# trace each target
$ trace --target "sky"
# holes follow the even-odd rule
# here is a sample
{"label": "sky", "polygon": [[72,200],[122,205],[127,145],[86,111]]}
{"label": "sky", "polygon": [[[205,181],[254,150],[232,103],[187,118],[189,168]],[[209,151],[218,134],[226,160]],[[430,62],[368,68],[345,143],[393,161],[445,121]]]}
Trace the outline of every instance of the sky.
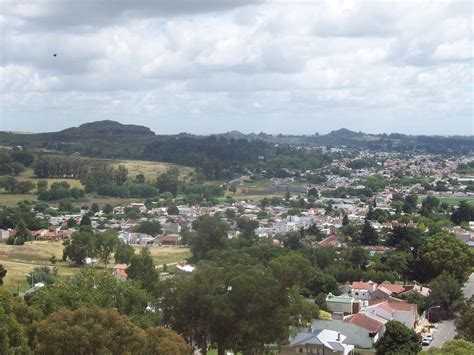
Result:
{"label": "sky", "polygon": [[304,134],[324,133],[341,128],[371,133],[396,132],[411,134],[474,135],[473,77],[474,49],[473,40],[474,6],[472,1],[375,1],[205,0],[0,0],[0,130],[34,132],[56,131],[88,122],[107,119],[150,127],[156,134],[192,133],[199,134],[220,133],[229,131]]}

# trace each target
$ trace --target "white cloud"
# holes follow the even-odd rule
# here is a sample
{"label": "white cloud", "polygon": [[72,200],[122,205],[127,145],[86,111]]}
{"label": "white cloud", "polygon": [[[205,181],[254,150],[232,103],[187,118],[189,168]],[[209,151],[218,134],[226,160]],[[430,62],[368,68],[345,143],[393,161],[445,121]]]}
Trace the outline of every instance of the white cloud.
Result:
{"label": "white cloud", "polygon": [[[0,75],[2,107],[0,129],[58,129],[95,119],[116,119],[148,125],[156,132],[196,131],[200,133],[230,130],[304,133],[334,129],[344,126],[375,131],[394,130],[417,133],[457,133],[472,133],[472,64],[473,56],[472,3],[452,1],[434,2],[419,1],[389,2],[335,1],[308,2],[214,1],[156,2],[45,0],[4,2],[0,22],[3,28]],[[30,124],[40,116],[48,119],[40,125]]]}

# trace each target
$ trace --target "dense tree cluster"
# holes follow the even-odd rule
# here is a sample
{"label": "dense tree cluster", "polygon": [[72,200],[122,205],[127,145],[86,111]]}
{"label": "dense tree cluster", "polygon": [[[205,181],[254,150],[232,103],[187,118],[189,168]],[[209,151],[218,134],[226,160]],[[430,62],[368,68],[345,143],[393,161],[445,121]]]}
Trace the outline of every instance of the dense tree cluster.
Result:
{"label": "dense tree cluster", "polygon": [[0,149],[0,175],[11,175],[13,176],[18,175],[24,171],[26,167],[32,166],[35,158],[33,154],[27,151],[17,149],[9,150],[4,149]]}

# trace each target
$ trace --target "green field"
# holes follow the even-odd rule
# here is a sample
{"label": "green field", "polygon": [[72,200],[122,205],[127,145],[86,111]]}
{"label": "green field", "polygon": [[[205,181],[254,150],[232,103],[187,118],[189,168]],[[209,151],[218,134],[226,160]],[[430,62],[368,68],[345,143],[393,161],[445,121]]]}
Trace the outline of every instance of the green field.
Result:
{"label": "green field", "polygon": [[474,199],[468,199],[456,198],[442,197],[438,197],[441,203],[445,202],[449,204],[451,206],[458,206],[461,201],[467,201],[468,204],[472,206],[474,206]]}
{"label": "green field", "polygon": [[[129,170],[128,175],[131,180],[138,174],[143,174],[148,182],[153,182],[156,178],[158,173],[162,173],[175,166],[180,172],[181,178],[186,179],[195,172],[193,168],[166,163],[160,162],[133,160],[121,160],[95,159],[98,161],[108,162],[114,166],[123,165]],[[16,178],[22,181],[30,181],[34,183],[40,180],[44,180],[48,181],[48,186],[55,182],[60,182],[65,181],[72,187],[85,188],[79,179],[70,179],[60,178],[42,179],[35,177],[34,172],[32,168],[28,168]],[[131,198],[127,199],[100,197],[91,195],[87,195],[85,201],[80,201],[74,204],[77,206],[88,205],[95,201],[100,205],[104,205],[108,203],[112,205],[126,205],[132,202],[142,202],[142,199]],[[35,193],[23,194],[9,194],[0,192],[0,206],[15,206],[18,202],[26,200],[33,201],[37,201],[37,196]],[[58,204],[50,203],[54,206]]]}
{"label": "green field", "polygon": [[[18,287],[22,290],[26,290],[29,286],[26,281],[26,275],[36,267],[47,266],[52,266],[49,259],[54,255],[59,261],[56,265],[60,277],[66,278],[75,274],[79,269],[70,262],[63,262],[62,257],[63,247],[62,242],[35,241],[26,243],[22,246],[13,246],[0,243],[0,262],[8,272],[4,279],[4,285],[12,290],[16,291]],[[191,253],[189,248],[178,246],[151,246],[149,249],[152,256],[157,267],[162,267],[163,264],[173,265],[190,257]],[[99,263],[96,267],[98,269],[103,269],[103,264]],[[113,258],[112,256],[109,268],[113,267]],[[137,252],[144,247],[136,246]]]}

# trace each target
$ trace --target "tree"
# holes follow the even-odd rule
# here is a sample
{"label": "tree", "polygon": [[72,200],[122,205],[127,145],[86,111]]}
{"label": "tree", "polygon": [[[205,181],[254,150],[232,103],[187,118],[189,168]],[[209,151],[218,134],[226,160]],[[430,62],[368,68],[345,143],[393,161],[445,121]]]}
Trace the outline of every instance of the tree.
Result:
{"label": "tree", "polygon": [[190,242],[191,250],[195,259],[199,260],[205,258],[208,252],[213,249],[221,249],[225,247],[227,243],[227,233],[229,228],[228,224],[222,221],[216,216],[205,215],[201,217],[193,222],[193,228],[196,232]]}
{"label": "tree", "polygon": [[96,251],[97,253],[103,261],[105,266],[107,266],[109,257],[113,253],[117,246],[119,242],[118,236],[116,231],[112,229],[109,229],[104,232],[98,235],[96,239]]}
{"label": "tree", "polygon": [[308,259],[307,259],[297,252],[293,252],[275,258],[270,261],[269,266],[274,276],[280,283],[284,289],[286,289],[295,286],[301,286],[306,283],[311,274],[312,268],[311,264]]}
{"label": "tree", "polygon": [[154,237],[155,236],[162,233],[161,225],[159,221],[153,221],[149,220],[151,221],[144,221],[140,222],[140,224],[134,228],[134,231],[138,233],[143,233],[148,234]]}
{"label": "tree", "polygon": [[338,288],[338,284],[335,278],[331,275],[326,273],[319,270],[314,270],[306,283],[305,287],[310,295],[314,297],[318,296],[320,294],[337,293],[339,292]]}
{"label": "tree", "polygon": [[416,194],[410,194],[405,197],[403,205],[403,212],[408,213],[412,213],[417,210],[416,209],[418,198]]}
{"label": "tree", "polygon": [[372,225],[369,220],[365,219],[365,221],[362,229],[360,234],[361,236],[361,243],[364,245],[376,245],[378,241],[378,234]]}
{"label": "tree", "polygon": [[474,219],[474,207],[470,206],[467,201],[461,201],[458,208],[453,212],[451,216],[451,220],[456,224],[460,224],[462,222],[468,222]]}
{"label": "tree", "polygon": [[428,279],[431,279],[439,275],[444,271],[445,271],[451,274],[459,281],[465,281],[469,273],[470,268],[474,265],[474,252],[469,249],[468,245],[459,240],[455,237],[450,235],[435,235],[427,238],[426,243],[421,252],[422,269]]}
{"label": "tree", "polygon": [[457,337],[474,343],[474,297],[470,297],[472,298],[463,303],[460,308],[460,315],[455,319],[457,333]]}
{"label": "tree", "polygon": [[[44,287],[35,292],[31,297],[29,301],[34,309],[38,310],[43,318],[64,307],[74,310],[84,306],[89,307],[94,305],[107,308],[115,308],[122,314],[129,316],[138,324],[145,326],[154,325],[152,314],[143,313],[145,309],[151,300],[151,298],[146,291],[140,288],[132,281],[123,282],[119,281],[108,271],[98,272],[91,268],[80,268],[78,273],[65,283],[59,279],[54,287]],[[160,315],[156,314],[155,318]]]}
{"label": "tree", "polygon": [[385,259],[383,264],[388,271],[393,271],[397,273],[406,280],[407,275],[411,269],[411,266],[413,262],[413,258],[412,253],[395,251],[388,254]]}
{"label": "tree", "polygon": [[233,193],[234,195],[237,191],[237,189],[235,185],[233,184],[231,184],[229,188],[229,191]]}
{"label": "tree", "polygon": [[129,267],[126,270],[127,274],[130,279],[140,281],[142,288],[151,292],[154,291],[157,284],[159,280],[159,275],[156,269],[152,258],[148,248],[144,247],[138,255],[133,255],[131,258]]}
{"label": "tree", "polygon": [[260,266],[238,265],[217,265],[213,263],[201,263],[199,268],[189,277],[172,280],[164,295],[162,304],[164,321],[181,334],[194,340],[205,355],[208,342],[217,345],[219,355],[224,354],[226,349],[248,353],[258,353],[262,352],[264,344],[272,343],[287,336],[290,315],[289,308],[289,299],[287,291],[282,292],[282,285],[266,270]]}
{"label": "tree", "polygon": [[27,241],[31,240],[31,233],[29,229],[28,229],[24,220],[23,219],[18,222],[18,223],[16,227],[16,233],[14,241],[15,246],[16,245],[22,245]]}
{"label": "tree", "polygon": [[56,279],[55,275],[51,272],[50,268],[46,267],[38,267],[33,269],[33,271],[29,272],[27,276],[27,280],[28,284],[32,285],[37,283],[52,284],[54,283]]}
{"label": "tree", "polygon": [[100,207],[99,206],[96,202],[94,202],[91,204],[90,211],[94,213],[94,214],[100,211]]}
{"label": "tree", "polygon": [[145,182],[145,176],[141,173],[135,176],[135,182],[140,184],[144,184]]}
{"label": "tree", "polygon": [[20,301],[14,302],[16,301],[12,296],[10,292],[3,288],[0,288],[0,354],[31,354],[32,352],[28,344],[28,337],[27,326],[24,324],[22,319],[18,317],[15,311]]}
{"label": "tree", "polygon": [[114,256],[116,264],[117,263],[129,264],[133,255],[134,255],[135,249],[131,246],[127,244],[119,242],[116,248]]}
{"label": "tree", "polygon": [[342,225],[345,226],[349,225],[350,222],[347,214],[344,214],[342,222]]}
{"label": "tree", "polygon": [[158,176],[156,182],[156,186],[162,194],[164,192],[170,192],[175,198],[178,192],[179,178],[179,169],[173,168]]}
{"label": "tree", "polygon": [[454,312],[453,305],[457,302],[462,299],[463,296],[461,283],[452,275],[445,271],[430,282],[429,286],[431,290],[427,300],[428,307],[435,306],[439,306],[450,314]]}
{"label": "tree", "polygon": [[428,196],[423,200],[422,205],[422,207],[427,209],[430,211],[436,210],[439,208],[440,204],[440,200],[435,197],[436,196]]}
{"label": "tree", "polygon": [[81,226],[87,225],[90,226],[91,224],[91,220],[90,218],[87,214],[83,216],[80,223]]}
{"label": "tree", "polygon": [[170,205],[167,210],[167,214],[170,215],[179,215],[179,210],[177,206],[175,205]]}
{"label": "tree", "polygon": [[427,354],[432,355],[470,355],[474,354],[474,345],[472,342],[460,339],[458,340],[451,340],[446,342],[441,348],[431,347],[428,349]]}
{"label": "tree", "polygon": [[421,344],[421,340],[414,330],[410,329],[403,324],[397,321],[388,321],[385,326],[385,332],[381,339],[375,344],[376,354],[380,355],[418,354],[422,349]]}
{"label": "tree", "polygon": [[63,257],[64,259],[68,258],[74,262],[78,265],[81,265],[86,257],[94,257],[96,254],[96,238],[92,232],[92,231],[82,229],[82,230],[71,235],[71,240],[64,243]]}
{"label": "tree", "polygon": [[363,270],[365,270],[370,260],[370,256],[369,252],[365,249],[359,246],[358,246],[348,249],[347,249],[345,257],[347,261],[354,267]]}
{"label": "tree", "polygon": [[2,264],[0,264],[0,286],[3,285],[3,279],[6,275],[7,274],[7,270],[4,268]]}
{"label": "tree", "polygon": [[114,213],[113,212],[113,208],[110,204],[106,204],[103,208],[103,212],[106,214]]}
{"label": "tree", "polygon": [[147,339],[144,331],[135,325],[125,316],[121,315],[114,309],[103,309],[96,306],[82,307],[76,310],[61,309],[51,314],[39,324],[37,354],[108,354],[141,353]]}
{"label": "tree", "polygon": [[179,334],[169,329],[159,326],[157,327],[149,327],[146,331],[147,340],[147,344],[146,353],[150,355],[154,354],[159,355],[187,355],[191,353],[191,349],[190,347]]}

